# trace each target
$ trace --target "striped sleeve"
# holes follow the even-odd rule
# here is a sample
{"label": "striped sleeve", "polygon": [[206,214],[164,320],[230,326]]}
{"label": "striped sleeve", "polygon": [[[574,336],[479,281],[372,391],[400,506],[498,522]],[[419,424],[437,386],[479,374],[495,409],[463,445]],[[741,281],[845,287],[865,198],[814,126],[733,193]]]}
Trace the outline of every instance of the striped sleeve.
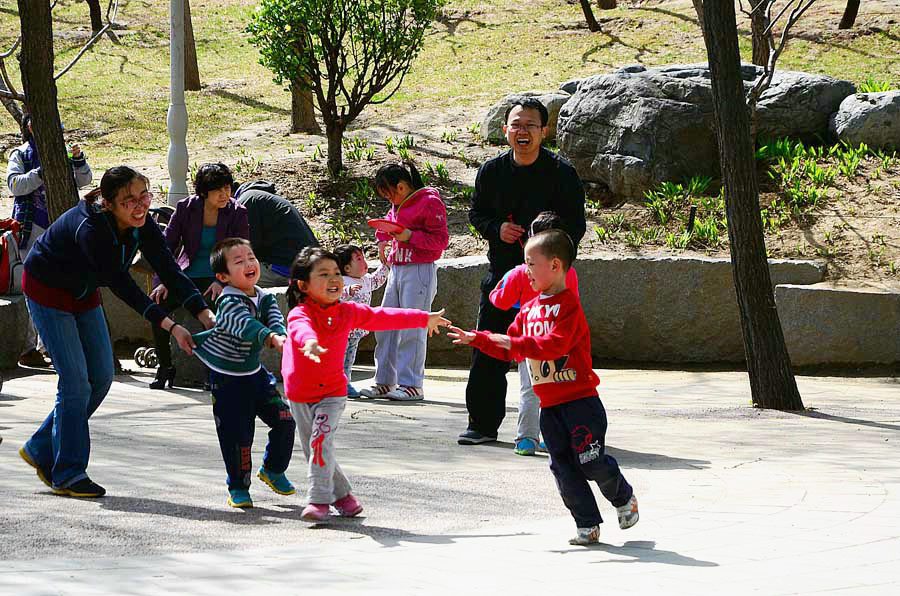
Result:
{"label": "striped sleeve", "polygon": [[277,302],[274,298],[268,301],[269,303],[264,317],[267,327],[274,333],[280,335],[286,335],[286,329],[283,315],[278,306]]}

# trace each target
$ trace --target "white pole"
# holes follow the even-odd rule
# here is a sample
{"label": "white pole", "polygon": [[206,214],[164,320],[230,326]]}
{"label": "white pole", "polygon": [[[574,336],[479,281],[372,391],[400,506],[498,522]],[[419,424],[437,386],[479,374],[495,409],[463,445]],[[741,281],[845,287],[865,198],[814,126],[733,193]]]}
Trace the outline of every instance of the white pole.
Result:
{"label": "white pole", "polygon": [[168,167],[170,182],[168,204],[173,206],[181,199],[187,196],[188,153],[186,143],[186,137],[188,125],[188,117],[184,97],[184,0],[170,0],[170,103],[167,115],[167,127],[169,135],[168,160]]}

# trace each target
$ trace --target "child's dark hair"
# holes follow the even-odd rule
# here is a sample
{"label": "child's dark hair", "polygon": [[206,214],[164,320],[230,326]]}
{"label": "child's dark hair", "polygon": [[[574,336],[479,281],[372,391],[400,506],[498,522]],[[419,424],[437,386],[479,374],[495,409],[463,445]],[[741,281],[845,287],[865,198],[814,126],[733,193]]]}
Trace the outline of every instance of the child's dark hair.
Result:
{"label": "child's dark hair", "polygon": [[542,211],[532,222],[530,232],[532,236],[540,232],[551,229],[563,229],[562,220],[554,211]]}
{"label": "child's dark hair", "polygon": [[400,181],[405,182],[411,186],[413,190],[417,190],[425,186],[419,172],[411,161],[406,161],[399,163],[390,163],[380,167],[375,176],[374,183],[376,191],[384,191],[390,188],[396,187]]}
{"label": "child's dark hair", "polygon": [[535,98],[531,97],[527,97],[517,100],[507,108],[504,117],[504,123],[508,123],[509,115],[514,108],[519,107],[526,109],[533,109],[539,112],[542,127],[546,127],[549,120],[549,112],[542,102]]}
{"label": "child's dark hair", "polygon": [[232,188],[234,181],[233,176],[229,168],[222,162],[203,164],[198,170],[194,179],[194,186],[195,194],[205,199],[209,192],[224,187]]}
{"label": "child's dark hair", "polygon": [[149,190],[149,179],[129,166],[122,165],[110,168],[105,171],[101,179],[100,186],[92,190],[85,195],[84,199],[87,203],[92,204],[100,197],[108,204],[112,205],[120,190],[128,186],[135,180],[140,180],[144,182]]}
{"label": "child's dark hair", "polygon": [[333,253],[336,258],[338,266],[342,274],[343,275],[347,275],[346,268],[352,261],[354,253],[363,253],[361,248],[355,245],[349,244],[343,244],[334,248]]}
{"label": "child's dark hair", "polygon": [[575,259],[575,249],[574,244],[566,232],[560,229],[549,229],[536,234],[529,239],[525,247],[534,246],[548,259],[559,258],[563,265],[564,270],[568,271]]}
{"label": "child's dark hair", "polygon": [[331,260],[338,264],[338,259],[335,254],[320,247],[309,246],[302,249],[292,263],[290,275],[291,279],[286,295],[288,307],[292,309],[303,301],[305,297],[305,292],[301,291],[297,286],[297,281],[304,281],[309,282],[312,269],[321,260]]}
{"label": "child's dark hair", "polygon": [[247,246],[252,248],[251,243],[243,238],[234,237],[224,239],[216,243],[213,247],[210,253],[210,266],[214,274],[228,274],[227,263],[227,252],[231,249],[238,246]]}

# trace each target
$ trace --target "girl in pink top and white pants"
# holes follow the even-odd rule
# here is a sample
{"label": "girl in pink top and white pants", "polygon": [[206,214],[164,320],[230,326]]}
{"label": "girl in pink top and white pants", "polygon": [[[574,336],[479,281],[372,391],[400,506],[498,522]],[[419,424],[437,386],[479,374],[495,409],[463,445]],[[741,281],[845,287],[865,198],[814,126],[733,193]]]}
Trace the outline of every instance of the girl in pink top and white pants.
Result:
{"label": "girl in pink top and white pants", "polygon": [[349,336],[352,329],[376,331],[401,328],[420,328],[426,334],[450,323],[439,314],[409,309],[375,308],[357,303],[340,301],[343,288],[343,279],[334,254],[317,247],[306,247],[296,258],[291,271],[291,280],[287,295],[289,308],[286,344],[283,349],[282,370],[285,394],[295,421],[300,442],[308,461],[309,502],[300,516],[306,521],[317,522],[328,519],[330,504],[343,516],[356,516],[363,508],[352,494],[350,484],[335,460],[334,435],[346,405],[347,381],[343,364]]}
{"label": "girl in pink top and white pants", "polygon": [[[380,257],[392,266],[382,301],[382,307],[397,307],[430,310],[437,288],[436,263],[449,243],[446,209],[437,190],[423,185],[420,175],[413,165],[390,164],[380,168],[375,177],[375,190],[393,205],[385,218],[403,226],[402,231],[393,233],[377,232]],[[424,398],[423,384],[427,337],[423,328],[377,333],[375,355],[376,369],[375,384],[359,393],[368,398],[382,397],[398,401],[416,401]]]}

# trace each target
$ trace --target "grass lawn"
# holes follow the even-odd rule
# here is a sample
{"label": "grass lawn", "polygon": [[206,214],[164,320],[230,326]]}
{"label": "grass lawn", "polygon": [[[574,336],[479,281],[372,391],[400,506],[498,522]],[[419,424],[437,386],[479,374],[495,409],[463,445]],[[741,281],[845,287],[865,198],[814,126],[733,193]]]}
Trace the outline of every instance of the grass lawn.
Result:
{"label": "grass lawn", "polygon": [[[638,62],[649,65],[703,61],[706,55],[690,2],[620,2],[620,8],[608,11],[594,10],[604,31],[591,34],[584,26],[580,7],[562,0],[539,0],[525,3],[508,0],[451,0],[399,92],[378,113],[380,118],[448,105],[473,106],[470,123],[480,119],[482,108],[508,92],[529,89],[553,89],[562,81]],[[118,22],[123,25],[118,46],[105,39],[60,81],[60,109],[66,128],[83,136],[97,169],[122,161],[164,161],[168,141],[165,120],[168,103],[168,2],[121,1]],[[243,31],[257,2],[249,0],[193,0],[192,8],[203,90],[186,94],[190,117],[189,146],[204,147],[223,133],[272,120],[288,125],[290,94],[272,82],[270,73],[257,63],[258,54]],[[900,82],[900,63],[892,58],[900,54],[900,24],[872,30],[867,24],[890,4],[863,4],[856,29],[848,33],[835,31],[844,0],[823,0],[815,4],[779,63],[780,67],[832,75],[858,82],[871,78]],[[87,7],[82,0],[61,0],[55,11],[58,68],[67,63],[89,34]],[[0,0],[0,48],[8,47],[19,28],[14,0]],[[15,131],[11,118],[0,117],[0,133]],[[740,42],[744,57],[749,57],[750,43],[746,30]]]}

